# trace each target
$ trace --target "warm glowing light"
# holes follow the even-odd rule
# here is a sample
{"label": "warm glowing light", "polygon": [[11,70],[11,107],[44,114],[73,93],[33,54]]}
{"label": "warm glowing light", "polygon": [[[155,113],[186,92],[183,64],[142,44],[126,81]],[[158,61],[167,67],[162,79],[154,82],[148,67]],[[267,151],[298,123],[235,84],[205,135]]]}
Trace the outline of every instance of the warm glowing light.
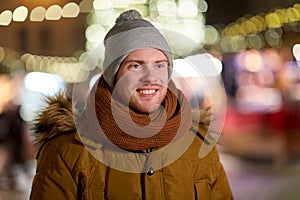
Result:
{"label": "warm glowing light", "polygon": [[295,44],[293,47],[293,55],[297,61],[300,61],[300,44]]}
{"label": "warm glowing light", "polygon": [[[188,55],[192,52],[198,50],[201,48],[204,37],[204,26],[200,21],[187,19],[182,19],[184,20],[180,20],[176,23],[177,22],[169,23],[169,24],[164,22],[161,29],[163,32],[166,38],[169,43],[175,57],[176,58],[179,56],[177,55],[184,56]],[[160,28],[158,22],[153,24],[157,25],[157,23],[160,30]],[[168,30],[173,30],[171,31],[166,31]]]}
{"label": "warm glowing light", "polygon": [[259,52],[255,50],[251,50],[253,51],[249,51],[245,52],[243,63],[244,67],[249,71],[252,72],[256,72],[260,71],[263,67],[263,59]]}
{"label": "warm glowing light", "polygon": [[134,9],[139,11],[143,18],[147,18],[145,17],[149,16],[149,9],[148,5],[142,4],[130,4],[129,7],[129,9]]}
{"label": "warm glowing light", "polygon": [[191,0],[185,1],[182,0],[178,2],[178,11],[180,16],[182,17],[189,18],[193,18],[197,16],[198,12],[198,8],[197,3],[198,1]]}
{"label": "warm glowing light", "polygon": [[61,66],[58,68],[56,68],[60,70],[56,73],[58,74],[62,77],[65,82],[71,82],[71,83],[84,81],[88,78],[89,72],[81,69],[81,63],[61,63]]}
{"label": "warm glowing light", "polygon": [[44,7],[40,6],[36,7],[31,11],[30,18],[31,21],[40,22],[44,20],[45,18],[46,13],[46,9]]}
{"label": "warm glowing light", "polygon": [[[100,52],[99,54],[95,53],[99,51],[94,51],[96,52],[86,52],[82,53],[79,59],[79,62],[82,63],[80,67],[84,70],[86,71],[90,71],[96,68],[96,67],[98,63],[98,58],[102,55],[98,55],[101,54]],[[98,54],[96,55],[92,55],[94,54]],[[104,55],[104,52],[103,53]]]}
{"label": "warm glowing light", "polygon": [[246,30],[247,30],[245,22],[243,22],[242,25],[241,25],[237,23],[233,23],[229,26],[228,27],[226,31],[227,32],[226,34],[231,36],[246,35]]}
{"label": "warm glowing light", "polygon": [[28,9],[24,6],[20,6],[16,8],[13,12],[13,20],[17,22],[21,22],[25,21],[28,15]]}
{"label": "warm glowing light", "polygon": [[193,40],[196,44],[199,44],[203,41],[204,37],[204,26],[202,22],[202,21],[194,19],[190,20],[184,20],[180,23],[176,24],[176,27],[174,27],[174,30],[188,37]]}
{"label": "warm glowing light", "polygon": [[102,43],[104,38],[106,34],[106,31],[104,27],[98,24],[93,24],[91,25],[87,28],[85,33],[86,35],[87,40],[98,44],[98,45]]}
{"label": "warm glowing light", "polygon": [[92,11],[93,7],[93,1],[91,0],[85,0],[81,1],[79,5],[80,11],[82,13],[88,13]]}
{"label": "warm glowing light", "polygon": [[277,28],[281,27],[283,22],[282,19],[279,14],[275,13],[270,13],[265,16],[266,23],[269,28]]}
{"label": "warm glowing light", "polygon": [[[26,57],[24,56],[25,61],[24,59],[26,71],[33,71],[33,66],[35,59],[35,57],[34,56],[30,54],[26,54]],[[23,61],[23,56],[21,58]]]}
{"label": "warm glowing light", "polygon": [[47,73],[37,72],[31,72],[26,75],[24,79],[24,85],[27,90],[40,93],[47,95],[51,95],[55,94],[61,89],[62,85],[62,79],[56,75],[51,74]]}
{"label": "warm glowing light", "polygon": [[147,1],[148,0],[130,0],[130,4],[145,4]]}
{"label": "warm glowing light", "polygon": [[246,29],[247,33],[252,34],[256,33],[258,30],[257,26],[254,20],[249,20],[245,22]]}
{"label": "warm glowing light", "polygon": [[93,8],[97,10],[101,10],[110,9],[112,6],[112,4],[111,0],[94,0],[93,3]]}
{"label": "warm glowing light", "polygon": [[159,15],[164,16],[175,16],[177,12],[177,6],[175,1],[173,0],[160,0],[158,1],[157,2],[157,10],[159,14]]}
{"label": "warm glowing light", "polygon": [[[202,14],[198,12],[199,0],[157,0],[153,1],[141,0],[93,0],[95,1],[87,0],[83,0],[81,5],[79,4],[81,13],[81,6],[86,5],[92,5],[94,11],[90,12],[87,18],[87,24],[89,25],[86,31],[86,37],[87,39],[85,47],[87,51],[94,51],[94,49],[98,47],[101,42],[101,36],[105,35],[108,29],[114,25],[116,19],[124,9],[135,9],[139,11],[144,18],[154,24],[158,28],[162,30],[171,30],[177,33],[184,35],[190,39],[189,44],[182,42],[178,45],[174,44],[170,45],[172,49],[178,50],[178,54],[182,54],[186,55],[197,48],[200,48],[204,39],[204,32],[205,28],[204,25],[205,21]],[[177,39],[170,34],[166,36],[171,43]],[[206,4],[201,1],[201,4],[206,5]],[[102,27],[99,29],[95,28],[97,27]],[[213,41],[217,40],[215,37]]]}
{"label": "warm glowing light", "polygon": [[[230,52],[234,52],[243,50],[247,48],[247,44],[244,36],[236,36],[229,38],[225,39],[225,38],[221,41],[223,41],[223,46],[221,46],[225,49],[227,48],[227,51]],[[225,47],[226,45],[227,47]]]}
{"label": "warm glowing light", "polygon": [[207,53],[202,53],[204,54],[200,54],[192,55],[188,56],[183,59],[175,59],[174,62],[173,77],[182,77],[186,78],[191,77],[213,77],[217,76],[221,73],[222,69],[222,65],[221,61],[211,55]]}
{"label": "warm glowing light", "polygon": [[185,60],[183,59],[175,59],[173,62],[173,72],[172,76],[175,77],[185,77],[183,78],[192,77],[198,77],[197,69],[196,69],[190,64]]}
{"label": "warm glowing light", "polygon": [[249,47],[252,48],[257,49],[261,49],[265,44],[264,39],[261,35],[257,34],[252,34],[248,36],[247,37],[247,42]]}
{"label": "warm glowing light", "polygon": [[[280,47],[282,43],[282,39],[281,38],[282,36],[282,30],[281,29],[276,30],[270,29],[268,29],[265,33],[265,37],[266,41],[270,46],[275,47]],[[280,32],[279,30],[280,30],[281,30]]]}
{"label": "warm glowing light", "polygon": [[206,12],[208,8],[208,6],[205,0],[199,0],[198,9],[199,7],[199,12]]}
{"label": "warm glowing light", "polygon": [[276,9],[274,13],[276,15],[280,18],[282,24],[283,23],[287,23],[289,22],[289,18],[288,18],[287,14],[286,10],[287,11],[286,9]]}
{"label": "warm glowing light", "polygon": [[255,23],[256,31],[259,32],[264,31],[266,28],[267,27],[265,22],[264,18],[258,15],[256,16],[255,16],[250,19],[253,23],[254,25]]}
{"label": "warm glowing light", "polygon": [[8,10],[3,11],[0,15],[0,25],[5,26],[7,26],[11,23],[12,19],[12,12]]}
{"label": "warm glowing light", "polygon": [[129,4],[129,0],[111,0],[112,4],[113,7],[118,9],[119,8],[128,8]]}
{"label": "warm glowing light", "polygon": [[290,21],[291,22],[295,22],[300,20],[300,11],[299,11],[295,8],[290,8],[288,9],[287,10],[287,14],[288,18]]}
{"label": "warm glowing light", "polygon": [[108,9],[106,10],[96,10],[92,15],[93,21],[94,19],[94,23],[98,23],[104,26],[108,26],[109,27],[113,26],[117,17],[120,13],[120,12],[115,9]]}
{"label": "warm glowing light", "polygon": [[217,30],[212,26],[211,25],[207,25],[205,28],[205,32],[204,43],[207,44],[212,45],[216,43],[219,38],[219,34]]}
{"label": "warm glowing light", "polygon": [[62,16],[62,8],[60,6],[56,5],[53,5],[49,7],[46,12],[46,19],[49,20],[59,20]]}
{"label": "warm glowing light", "polygon": [[80,8],[79,7],[76,3],[72,2],[71,2],[67,4],[63,7],[62,13],[63,12],[62,16],[66,18],[74,18],[78,16],[80,12]]}

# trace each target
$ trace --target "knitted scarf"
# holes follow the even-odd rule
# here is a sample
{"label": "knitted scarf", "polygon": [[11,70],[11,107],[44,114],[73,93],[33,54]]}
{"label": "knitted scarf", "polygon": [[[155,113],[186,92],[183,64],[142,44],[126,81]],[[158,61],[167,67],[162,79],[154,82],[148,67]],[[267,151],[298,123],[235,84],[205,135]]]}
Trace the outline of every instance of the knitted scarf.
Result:
{"label": "knitted scarf", "polygon": [[190,129],[192,122],[192,115],[190,105],[182,92],[177,89],[173,81],[169,81],[169,87],[165,98],[160,108],[152,113],[138,113],[114,99],[110,88],[103,78],[102,76],[97,84],[95,96],[95,110],[98,121],[106,137],[114,144],[120,148],[131,151],[142,151],[149,148],[162,147],[184,135]]}

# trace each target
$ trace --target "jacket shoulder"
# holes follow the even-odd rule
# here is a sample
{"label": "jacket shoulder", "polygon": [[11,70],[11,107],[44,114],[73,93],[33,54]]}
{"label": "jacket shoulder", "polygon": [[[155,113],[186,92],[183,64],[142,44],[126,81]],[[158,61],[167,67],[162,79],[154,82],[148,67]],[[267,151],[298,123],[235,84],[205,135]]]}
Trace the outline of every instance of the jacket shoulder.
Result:
{"label": "jacket shoulder", "polygon": [[[70,169],[71,171],[76,168],[88,168],[88,164],[91,166],[99,164],[90,152],[90,150],[83,143],[78,140],[76,131],[75,133],[71,133],[58,135],[45,142],[39,152],[37,158],[39,164],[41,168],[43,164],[47,165],[51,165],[53,163],[55,167],[56,160],[62,160],[66,167]],[[62,166],[56,166],[57,168]]]}

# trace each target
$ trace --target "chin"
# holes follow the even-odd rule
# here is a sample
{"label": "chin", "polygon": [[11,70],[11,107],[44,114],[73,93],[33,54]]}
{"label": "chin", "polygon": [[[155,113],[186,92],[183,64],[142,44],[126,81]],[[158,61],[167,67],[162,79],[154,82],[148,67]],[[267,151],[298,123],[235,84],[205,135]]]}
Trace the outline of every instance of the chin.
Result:
{"label": "chin", "polygon": [[156,105],[155,106],[151,106],[147,107],[143,106],[144,107],[135,106],[131,106],[131,109],[138,113],[151,113],[155,111],[160,107]]}
{"label": "chin", "polygon": [[159,106],[154,106],[156,107],[152,107],[148,109],[149,114],[150,113],[155,111],[159,109]]}

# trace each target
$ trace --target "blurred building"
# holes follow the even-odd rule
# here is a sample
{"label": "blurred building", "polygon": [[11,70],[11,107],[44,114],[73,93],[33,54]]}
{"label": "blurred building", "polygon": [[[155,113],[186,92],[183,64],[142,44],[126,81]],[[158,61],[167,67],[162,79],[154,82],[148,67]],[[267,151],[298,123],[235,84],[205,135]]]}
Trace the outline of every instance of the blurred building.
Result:
{"label": "blurred building", "polygon": [[[8,48],[18,52],[19,54],[29,53],[37,55],[52,56],[71,56],[76,52],[85,48],[85,39],[86,15],[79,12],[74,16],[63,17],[59,12],[64,12],[55,6],[59,6],[62,8],[69,3],[74,2],[80,3],[79,0],[74,1],[66,0],[51,0],[41,1],[35,0],[25,1],[19,0],[21,1],[5,1],[1,2],[1,10],[0,39],[1,37],[0,47]],[[48,9],[52,6],[53,13],[51,14],[48,10],[48,14],[46,17],[46,9]],[[58,18],[55,17],[57,11]],[[32,12],[35,8],[36,12]],[[5,15],[9,16],[5,19]],[[8,17],[12,14],[12,18]]]}

